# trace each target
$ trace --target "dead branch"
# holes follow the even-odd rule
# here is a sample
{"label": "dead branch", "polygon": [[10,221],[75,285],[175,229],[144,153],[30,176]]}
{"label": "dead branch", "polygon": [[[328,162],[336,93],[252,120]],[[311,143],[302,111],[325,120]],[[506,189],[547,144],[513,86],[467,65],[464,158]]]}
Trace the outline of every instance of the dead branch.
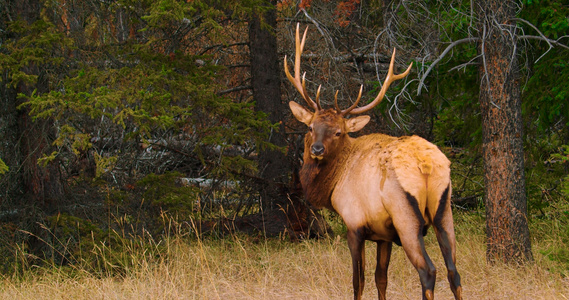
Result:
{"label": "dead branch", "polygon": [[247,90],[251,90],[252,88],[253,87],[248,85],[246,86],[239,86],[232,88],[220,91],[217,92],[218,97],[219,96],[235,92],[240,91]]}
{"label": "dead branch", "polygon": [[453,49],[456,46],[465,43],[478,41],[480,39],[476,37],[468,37],[470,38],[466,38],[455,41],[447,46],[447,47],[436,60],[432,62],[432,63],[420,79],[419,82],[418,88],[417,95],[421,95],[421,90],[424,85],[424,81],[428,75],[437,64],[440,61],[447,55],[449,51]]}

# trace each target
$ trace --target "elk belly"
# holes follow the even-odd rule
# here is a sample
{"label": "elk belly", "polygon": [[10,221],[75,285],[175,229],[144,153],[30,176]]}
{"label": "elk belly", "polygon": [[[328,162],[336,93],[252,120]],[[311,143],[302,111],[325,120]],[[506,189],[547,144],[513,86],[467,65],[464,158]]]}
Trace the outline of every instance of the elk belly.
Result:
{"label": "elk belly", "polygon": [[352,198],[342,198],[347,201],[340,201],[338,197],[338,201],[333,201],[334,208],[341,217],[349,230],[357,230],[363,227],[365,234],[365,239],[377,241],[377,240],[392,241],[398,240],[398,235],[395,229],[390,215],[381,204],[382,201],[376,202],[380,205],[369,211],[364,208],[366,207],[374,207],[368,203],[363,203]]}
{"label": "elk belly", "polygon": [[393,176],[387,176],[388,172],[381,174],[384,175],[379,189],[373,191],[377,193],[377,196],[370,199],[366,204],[366,218],[368,223],[369,237],[370,240],[379,240],[390,241],[399,243],[399,236],[393,224],[391,213],[393,206],[398,204],[400,198],[403,192],[398,183]]}
{"label": "elk belly", "polygon": [[367,234],[366,239],[374,241],[380,241],[378,240],[385,241],[395,242],[400,245],[399,237],[395,228],[392,221],[391,217],[387,214],[380,217],[375,221],[371,221],[368,225],[368,230]]}

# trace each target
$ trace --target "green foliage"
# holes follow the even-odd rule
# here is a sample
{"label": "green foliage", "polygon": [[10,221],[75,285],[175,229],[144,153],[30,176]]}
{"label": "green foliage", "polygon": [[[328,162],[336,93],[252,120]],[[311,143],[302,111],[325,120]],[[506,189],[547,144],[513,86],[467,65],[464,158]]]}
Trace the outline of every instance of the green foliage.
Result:
{"label": "green foliage", "polygon": [[477,148],[482,143],[481,125],[481,121],[479,113],[478,93],[476,89],[476,71],[471,68],[465,72],[455,71],[459,74],[449,72],[442,66],[442,74],[440,75],[443,83],[436,86],[436,90],[428,92],[434,96],[437,95],[443,99],[441,106],[440,111],[434,124],[433,132],[436,141],[447,146]]}
{"label": "green foliage", "polygon": [[[534,27],[523,21],[518,22],[520,36],[533,36],[533,38],[519,38],[518,47],[522,76],[522,103],[524,123],[526,164],[526,185],[530,215],[543,215],[549,206],[565,200],[566,186],[558,184],[561,177],[565,183],[568,170],[566,166],[551,163],[550,156],[569,140],[569,77],[568,50],[535,38],[541,36],[536,28],[549,38],[555,39],[569,35],[569,7],[558,1],[529,1],[523,1],[524,5],[518,16],[530,22]],[[409,116],[410,123],[418,121],[416,109],[423,115],[432,114],[432,140],[440,146],[452,146],[447,153],[453,155],[453,172],[457,178],[453,180],[455,196],[459,199],[475,197],[480,200],[483,196],[483,181],[479,151],[482,140],[478,102],[479,72],[476,59],[479,45],[475,43],[463,43],[455,46],[432,70],[425,82],[426,88],[419,97],[413,97],[414,103],[397,107]],[[411,6],[399,7],[398,15],[403,25],[397,29],[406,33],[400,36],[412,40],[400,43],[405,46],[429,35],[429,25],[425,27],[418,37],[412,24],[422,17],[433,21],[437,28],[438,52],[422,61],[415,62],[415,66],[424,72],[432,60],[452,42],[476,36],[478,23],[472,10],[472,1],[430,1],[423,7],[412,10],[413,14],[409,13]],[[567,38],[558,40],[566,45]],[[410,45],[412,50],[421,51]],[[413,82],[408,87],[413,90]],[[421,131],[413,128],[414,133]]]}
{"label": "green foliage", "polygon": [[178,223],[200,218],[200,210],[196,206],[203,194],[199,187],[182,184],[181,178],[183,174],[176,172],[168,172],[164,174],[149,174],[132,184],[127,184],[124,188],[109,190],[106,197],[105,206],[116,215],[121,217],[108,226],[115,228],[123,228],[120,230],[135,234],[141,234],[147,231],[154,236],[171,233],[164,226],[164,217],[174,218]]}
{"label": "green foliage", "polygon": [[[82,262],[99,269],[128,268],[131,257],[123,255],[124,248],[135,247],[144,251],[144,247],[135,245],[146,232],[156,236],[164,234],[164,214],[186,221],[201,212],[195,205],[207,191],[197,187],[180,185],[180,177],[200,177],[216,180],[239,179],[257,171],[255,152],[278,148],[267,142],[269,133],[279,127],[268,122],[265,114],[257,111],[247,90],[232,98],[221,92],[232,85],[248,85],[245,78],[242,83],[230,77],[233,70],[222,66],[240,62],[222,61],[227,44],[237,44],[241,51],[247,24],[243,21],[270,8],[270,2],[265,0],[233,1],[210,0],[178,1],[171,0],[149,1],[120,0],[108,2],[77,1],[63,6],[58,1],[39,1],[41,19],[30,24],[15,17],[26,11],[9,12],[14,22],[1,22],[6,25],[0,32],[0,69],[4,86],[18,92],[20,114],[29,114],[40,125],[47,125],[45,139],[52,144],[42,153],[37,153],[38,165],[60,171],[69,198],[57,199],[59,212],[46,218],[42,211],[34,215],[46,222],[46,230],[30,230],[30,236],[37,236],[42,246],[32,249],[27,240],[22,243],[25,252],[58,264]],[[83,207],[82,213],[63,205],[73,201],[73,207]],[[8,169],[0,160],[0,173]],[[100,254],[104,259],[89,257],[94,253]],[[245,69],[239,67],[240,73],[247,77]],[[49,235],[48,240],[36,232]]]}
{"label": "green foliage", "polygon": [[115,167],[118,157],[116,156],[104,157],[100,155],[96,153],[95,152],[94,157],[96,168],[95,177],[98,178],[110,171]]}
{"label": "green foliage", "polygon": [[[22,271],[9,266],[17,262],[28,267],[32,264],[38,265],[79,267],[90,273],[102,276],[114,276],[126,273],[136,262],[132,255],[142,255],[151,249],[161,251],[157,246],[158,242],[176,233],[176,229],[173,224],[184,222],[192,223],[199,216],[194,206],[198,201],[201,191],[195,187],[181,185],[179,179],[182,173],[172,172],[161,175],[151,174],[146,176],[132,185],[128,185],[123,189],[108,190],[106,201],[99,207],[94,207],[89,214],[73,212],[58,212],[37,221],[40,227],[25,234],[41,242],[40,248],[32,250],[29,245],[24,244],[14,249],[14,245],[10,243],[20,231],[15,223],[3,222],[0,228],[0,239],[3,245],[0,250],[6,258],[0,262],[3,271]],[[23,256],[13,258],[14,254]]]}
{"label": "green foliage", "polygon": [[[476,23],[475,16],[471,12],[471,2],[462,0],[452,0],[450,1],[438,1],[431,7],[431,13],[438,15],[436,19],[440,21],[438,24],[440,29],[443,30],[440,36],[443,42],[450,42],[465,38],[472,34],[472,27]],[[464,55],[464,57],[474,57],[471,55],[476,55],[476,47],[471,47],[457,53],[459,55]]]}
{"label": "green foliage", "polygon": [[[569,139],[569,107],[568,103],[569,95],[569,50],[557,46],[551,47],[544,41],[533,39],[519,42],[533,51],[523,57],[529,70],[525,75],[522,97],[522,105],[524,120],[527,185],[530,210],[542,215],[546,207],[556,204],[564,193],[566,198],[566,184],[559,185],[560,180],[565,183],[567,176],[567,168],[561,163],[563,154],[562,147]],[[526,35],[540,36],[539,30],[544,36],[553,39],[569,35],[569,21],[566,17],[569,13],[569,8],[558,1],[540,0],[523,0],[524,8],[519,15],[536,27],[531,26],[524,22],[518,24]]]}
{"label": "green foliage", "polygon": [[[50,259],[54,261],[61,260],[75,260],[83,256],[83,253],[87,255],[97,241],[103,241],[106,237],[104,231],[91,221],[64,213],[47,217],[47,224],[53,238],[51,245],[52,255]],[[65,243],[60,241],[66,241]]]}
{"label": "green foliage", "polygon": [[0,159],[0,175],[6,173],[9,169],[9,167],[4,163],[2,159]]}
{"label": "green foliage", "polygon": [[565,276],[569,275],[569,253],[568,249],[569,241],[569,207],[568,202],[557,201],[546,207],[538,217],[534,218],[530,224],[533,236],[543,245],[538,251],[552,261],[558,262],[557,267],[549,271],[561,274]]}
{"label": "green foliage", "polygon": [[521,2],[526,6],[522,13],[525,18],[540,29],[544,35],[555,40],[564,35],[569,31],[569,21],[567,18],[567,13],[569,9],[563,1],[547,0],[525,0]]}
{"label": "green foliage", "polygon": [[[569,165],[569,145],[563,145],[560,149],[560,153],[555,153],[551,155],[551,159],[553,163],[561,164],[567,166]],[[566,175],[561,181],[561,191],[568,199],[569,197],[569,175]]]}
{"label": "green foliage", "polygon": [[157,211],[165,212],[173,216],[178,216],[186,218],[195,214],[194,207],[198,200],[199,193],[199,189],[195,187],[188,187],[180,185],[179,180],[182,174],[175,172],[171,172],[162,175],[150,174],[146,176],[135,184],[142,192],[141,202],[149,201],[151,206],[155,207]]}
{"label": "green foliage", "polygon": [[[185,223],[201,215],[197,204],[207,196],[202,188],[181,185],[178,178],[190,176],[227,179],[255,172],[254,152],[273,145],[265,142],[269,132],[276,129],[247,97],[232,99],[218,92],[234,82],[220,80],[221,74],[233,72],[219,64],[210,47],[235,42],[243,29],[233,23],[256,14],[260,16],[271,5],[267,0],[120,1],[82,2],[76,12],[80,27],[70,31],[61,21],[61,7],[54,1],[43,2],[42,18],[31,24],[15,19],[1,32],[0,65],[3,83],[20,91],[21,111],[54,125],[50,138],[54,146],[37,161],[43,165],[58,163],[69,181],[79,186],[76,168],[88,168],[80,163],[93,164],[85,193],[106,193],[104,205],[85,206],[105,211],[98,219],[61,212],[43,219],[52,239],[43,241],[50,244],[51,254],[43,254],[56,264],[83,263],[101,274],[120,274],[133,265],[133,253],[148,255],[146,251],[165,231],[165,214]],[[530,73],[524,74],[523,109],[525,121],[529,206],[535,231],[540,237],[555,231],[556,241],[542,253],[553,260],[568,264],[567,237],[568,212],[565,199],[569,196],[569,178],[567,171],[569,147],[559,148],[569,140],[569,67],[567,49],[550,48],[546,43],[532,40],[519,45]],[[480,202],[483,185],[482,168],[477,149],[481,142],[481,121],[478,112],[478,70],[471,62],[477,54],[477,44],[460,44],[432,70],[422,94],[400,108],[410,115],[429,111],[432,122],[432,138],[439,145],[465,149],[442,148],[453,161],[454,196],[459,199],[473,197]],[[395,41],[409,48],[409,56],[414,57],[418,41],[436,34],[441,51],[451,42],[471,36],[476,23],[470,11],[472,1],[439,1],[423,7],[414,2],[394,12],[413,21],[403,22]],[[568,7],[556,1],[524,0],[520,16],[528,20],[551,39],[569,35]],[[118,38],[118,15],[122,15],[128,26],[124,37]],[[1,228],[15,235],[18,230],[16,223],[2,223]],[[290,5],[285,13],[287,17],[296,17],[297,5]],[[520,21],[525,34],[537,35],[532,27]],[[22,245],[18,253],[31,257],[30,245]],[[425,12],[420,21],[412,20],[416,11]],[[415,67],[424,70],[429,64],[415,61]],[[384,101],[378,111],[387,112],[389,103]],[[9,168],[0,160],[0,175]],[[154,166],[146,168],[140,167],[149,160]],[[412,41],[398,40],[407,33]],[[376,0],[373,5],[379,7],[384,3]],[[388,93],[398,93],[400,85]]]}
{"label": "green foliage", "polygon": [[[551,48],[545,41],[533,41],[531,46],[535,48],[534,54],[528,58],[528,63],[531,67],[531,73],[527,75],[529,79],[524,87],[523,101],[524,114],[533,121],[530,128],[535,127],[537,134],[550,131],[552,126],[561,120],[569,126],[569,106],[566,101],[569,96],[569,64],[567,60],[569,56],[569,50],[558,47]],[[569,21],[566,17],[569,13],[569,7],[557,1],[541,0],[526,0],[524,9],[520,15],[531,23],[547,37],[553,39],[569,35]],[[525,23],[521,23],[524,32],[529,35],[539,35],[534,28]]]}
{"label": "green foliage", "polygon": [[[481,144],[481,120],[478,111],[478,70],[472,59],[477,56],[477,43],[462,43],[453,47],[442,60],[436,64],[425,79],[419,95],[412,95],[413,103],[400,103],[397,108],[403,115],[407,115],[408,122],[412,127],[410,132],[420,134],[441,146],[466,147],[475,148]],[[471,11],[471,1],[456,0],[456,1],[414,2],[407,5],[399,5],[389,4],[392,9],[397,8],[398,24],[395,36],[402,40],[396,40],[410,52],[410,56],[423,57],[426,59],[414,61],[414,70],[421,70],[420,78],[431,64],[452,42],[473,36],[473,27],[477,23]],[[411,80],[406,89],[415,93],[418,89],[418,80]],[[390,109],[385,102],[381,104],[380,111],[386,112]],[[397,89],[391,88],[388,93],[397,93]],[[417,76],[412,74],[408,79]],[[380,5],[379,2],[372,5]],[[426,131],[423,127],[429,127]]]}
{"label": "green foliage", "polygon": [[[428,97],[440,101],[440,111],[434,124],[433,131],[435,140],[442,145],[474,149],[480,145],[482,140],[481,131],[481,121],[479,113],[478,92],[478,70],[475,65],[468,64],[477,54],[476,43],[464,43],[454,47],[445,60],[439,63],[426,83],[428,88]],[[441,44],[440,52],[444,50],[450,42],[470,37],[472,35],[473,15],[467,12],[471,9],[469,1],[453,1],[449,4],[442,1],[431,9],[433,13],[438,15]]]}
{"label": "green foliage", "polygon": [[3,51],[0,51],[0,69],[9,76],[0,78],[4,83],[14,87],[21,83],[31,85],[35,85],[38,78],[37,69],[58,69],[66,63],[66,53],[73,45],[73,41],[65,37],[63,33],[59,32],[52,23],[45,19],[40,19],[29,25],[23,21],[17,21],[9,22],[6,31],[16,37],[5,40],[2,45]]}
{"label": "green foliage", "polygon": [[168,30],[175,21],[195,22],[204,25],[203,29],[208,30],[219,30],[223,28],[219,21],[228,17],[238,19],[247,19],[254,15],[261,15],[272,6],[269,0],[200,0],[188,1],[162,0],[160,1],[145,1],[145,5],[149,7],[147,14],[141,17],[148,25],[144,30],[159,28]]}
{"label": "green foliage", "polygon": [[452,162],[451,165],[452,196],[454,206],[463,209],[472,209],[476,210],[484,208],[484,175],[482,155],[477,151],[469,150],[468,146],[464,148],[450,147],[443,147],[442,150]]}
{"label": "green foliage", "polygon": [[560,120],[564,120],[565,124],[569,126],[569,104],[566,103],[569,98],[569,63],[566,61],[569,56],[569,51],[556,49],[548,53],[539,60],[533,67],[533,73],[524,89],[524,114],[533,121],[531,125],[539,132],[550,131],[552,127]]}
{"label": "green foliage", "polygon": [[[58,159],[68,164],[87,156],[95,163],[95,177],[100,177],[119,165],[122,169],[131,167],[124,165],[132,160],[132,150],[124,151],[126,146],[130,149],[142,144],[154,145],[154,149],[165,147],[166,141],[175,139],[188,145],[177,152],[201,161],[204,170],[214,176],[228,176],[242,171],[251,172],[255,170],[254,160],[230,157],[210,158],[213,148],[227,149],[255,144],[259,150],[274,146],[266,142],[268,133],[277,127],[269,123],[263,113],[255,111],[252,102],[236,101],[218,94],[223,88],[217,81],[224,68],[213,61],[214,57],[201,54],[202,50],[195,45],[207,41],[222,42],[224,28],[220,22],[226,22],[226,8],[231,7],[235,16],[246,16],[262,8],[253,8],[256,1],[249,3],[214,1],[162,1],[123,2],[124,6],[112,4],[108,6],[84,7],[85,30],[83,38],[69,38],[46,18],[28,26],[23,22],[13,22],[9,29],[20,36],[6,43],[6,51],[0,54],[1,66],[9,71],[12,86],[22,82],[33,84],[38,78],[37,72],[28,68],[32,63],[45,77],[50,86],[29,93],[23,92],[18,96],[25,101],[20,107],[37,119],[48,119],[58,125],[53,144],[55,151],[44,154],[39,163],[44,165]],[[130,33],[131,37],[119,44],[114,43],[114,28],[92,21],[105,15],[113,23],[112,17],[120,8],[131,16],[130,23],[139,31]],[[111,140],[122,147],[110,152],[101,148]]]}

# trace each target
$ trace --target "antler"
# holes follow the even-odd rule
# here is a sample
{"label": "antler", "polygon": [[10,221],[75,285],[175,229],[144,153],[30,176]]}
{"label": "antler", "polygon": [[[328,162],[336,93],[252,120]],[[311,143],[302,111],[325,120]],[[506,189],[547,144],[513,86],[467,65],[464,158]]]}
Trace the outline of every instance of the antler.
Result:
{"label": "antler", "polygon": [[382,101],[385,94],[391,83],[395,81],[403,78],[407,76],[412,66],[412,62],[409,66],[405,72],[400,74],[394,75],[393,72],[396,51],[394,50],[391,59],[388,73],[383,85],[377,97],[373,101],[366,105],[362,107],[356,108],[357,105],[361,98],[363,86],[360,89],[359,95],[354,104],[345,110],[342,110],[341,113],[344,116],[348,114],[354,115],[364,113],[370,110],[376,106]]}
{"label": "antler", "polygon": [[303,36],[302,41],[300,41],[299,32],[299,24],[297,23],[295,42],[296,49],[295,53],[294,78],[290,73],[287,62],[287,58],[285,55],[284,61],[284,65],[285,73],[287,77],[304,99],[310,107],[317,111],[321,109],[319,101],[320,93],[320,86],[318,89],[315,102],[309,97],[306,90],[305,77],[305,73],[304,73],[301,82],[300,75],[300,66],[301,56],[304,46],[306,39],[308,27],[305,30]]}
{"label": "antler", "polygon": [[[308,94],[306,89],[305,74],[300,79],[300,70],[301,54],[302,54],[306,39],[308,27],[304,31],[302,40],[300,40],[299,29],[299,24],[297,24],[295,39],[295,51],[294,78],[290,73],[287,61],[287,55],[284,59],[284,65],[285,73],[287,77],[301,95],[308,105],[317,111],[321,109],[319,98],[320,96],[321,86],[319,86],[316,96],[316,102],[311,99]],[[337,103],[337,92],[335,96],[335,106],[337,111],[344,116],[350,114],[352,115],[364,113],[370,110],[376,106],[382,101],[385,94],[391,83],[407,76],[412,66],[412,62],[408,67],[406,71],[400,74],[394,75],[393,71],[396,52],[394,48],[390,63],[389,70],[383,85],[377,97],[370,103],[362,107],[356,108],[361,99],[363,88],[363,84],[361,87],[356,101],[348,108],[344,110],[339,110]]]}

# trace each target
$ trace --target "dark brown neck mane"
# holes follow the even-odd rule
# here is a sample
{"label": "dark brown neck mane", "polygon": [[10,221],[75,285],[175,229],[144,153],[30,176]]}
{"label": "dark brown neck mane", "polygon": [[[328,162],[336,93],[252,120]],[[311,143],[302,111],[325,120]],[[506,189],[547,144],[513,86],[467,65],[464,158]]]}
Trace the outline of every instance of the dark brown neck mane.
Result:
{"label": "dark brown neck mane", "polygon": [[336,154],[332,154],[328,156],[323,160],[319,160],[311,158],[310,153],[310,138],[307,134],[305,137],[305,147],[303,159],[304,163],[300,171],[300,179],[303,189],[305,197],[315,208],[327,208],[334,211],[331,202],[331,196],[334,189],[343,169],[343,166],[350,151],[352,138],[346,135],[338,146],[338,150]]}

